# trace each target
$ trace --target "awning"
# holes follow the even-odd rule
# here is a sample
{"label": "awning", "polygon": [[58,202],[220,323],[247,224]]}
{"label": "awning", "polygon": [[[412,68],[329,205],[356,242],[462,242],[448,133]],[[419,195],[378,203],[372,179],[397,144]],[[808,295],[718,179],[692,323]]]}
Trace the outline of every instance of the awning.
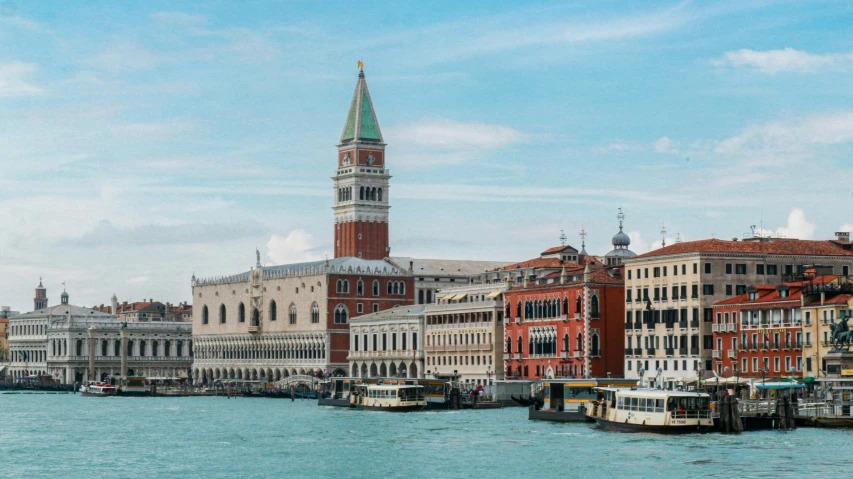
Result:
{"label": "awning", "polygon": [[177,373],[178,378],[183,379],[187,379],[188,377],[187,372],[184,370],[178,370]]}
{"label": "awning", "polygon": [[806,387],[805,384],[788,382],[770,382],[766,383],[760,383],[756,385],[756,389],[801,389]]}
{"label": "awning", "polygon": [[467,293],[460,293],[462,294],[458,294],[452,299],[457,300],[461,300],[467,297]]}
{"label": "awning", "polygon": [[487,297],[491,299],[491,298],[495,298],[501,295],[502,293],[502,291],[492,291]]}
{"label": "awning", "polygon": [[454,293],[449,293],[451,294],[447,294],[440,297],[439,299],[444,300],[452,300],[455,295]]}

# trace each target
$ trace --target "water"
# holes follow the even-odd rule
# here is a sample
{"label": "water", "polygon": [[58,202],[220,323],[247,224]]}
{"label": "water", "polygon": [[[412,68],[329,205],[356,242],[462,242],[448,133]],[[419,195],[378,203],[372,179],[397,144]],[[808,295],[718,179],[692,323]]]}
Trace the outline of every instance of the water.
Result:
{"label": "water", "polygon": [[768,431],[737,435],[693,434],[679,437],[603,432],[584,424],[558,424],[526,420],[527,409],[440,411],[395,414],[316,406],[315,402],[252,398],[90,398],[77,395],[0,395],[0,477],[7,478],[160,478],[403,477],[407,478],[436,477],[539,478],[546,477],[621,478],[629,475],[636,478],[743,477],[838,477],[849,465],[848,452],[853,444],[853,430],[800,429],[792,432]]}

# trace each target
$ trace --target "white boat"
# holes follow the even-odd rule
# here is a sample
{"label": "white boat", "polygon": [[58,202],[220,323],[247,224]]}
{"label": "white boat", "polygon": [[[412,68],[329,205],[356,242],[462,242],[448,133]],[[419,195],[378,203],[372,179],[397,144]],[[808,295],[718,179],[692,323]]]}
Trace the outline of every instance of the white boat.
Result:
{"label": "white boat", "polygon": [[369,384],[358,387],[354,394],[350,394],[350,405],[358,409],[369,410],[378,410],[396,412],[416,411],[426,408],[427,404],[424,394],[424,388],[420,385],[389,385]]}
{"label": "white boat", "polygon": [[105,383],[93,383],[95,382],[81,386],[80,391],[83,396],[89,396],[100,397],[113,396],[117,395],[117,391],[116,387]]}
{"label": "white boat", "polygon": [[705,393],[649,389],[609,387],[594,388],[602,396],[599,400],[592,403],[592,407],[587,409],[587,416],[596,421],[598,426],[607,430],[635,432],[676,433],[705,432],[713,428],[714,423],[710,406],[710,396]]}

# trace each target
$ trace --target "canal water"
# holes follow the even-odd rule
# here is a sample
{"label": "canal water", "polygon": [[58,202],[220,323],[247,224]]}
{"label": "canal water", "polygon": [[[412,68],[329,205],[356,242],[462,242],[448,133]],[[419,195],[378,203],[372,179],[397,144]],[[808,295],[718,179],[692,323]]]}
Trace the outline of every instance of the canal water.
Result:
{"label": "canal water", "polygon": [[77,395],[0,395],[0,478],[272,478],[295,477],[328,478],[419,478],[423,477],[526,478],[655,478],[724,477],[728,478],[839,477],[849,468],[853,431],[804,429],[789,432],[767,431],[737,435],[695,434],[680,437],[603,432],[584,424],[555,424],[526,420],[526,409],[443,411],[393,414],[317,406],[315,402],[248,398],[90,398]]}

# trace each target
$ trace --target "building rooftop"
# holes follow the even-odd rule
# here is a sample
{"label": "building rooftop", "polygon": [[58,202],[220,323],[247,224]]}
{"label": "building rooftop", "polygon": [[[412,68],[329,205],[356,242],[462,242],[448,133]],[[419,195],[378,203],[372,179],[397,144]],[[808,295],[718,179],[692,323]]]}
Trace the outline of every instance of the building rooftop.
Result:
{"label": "building rooftop", "polygon": [[720,253],[770,255],[836,256],[853,256],[853,249],[851,245],[828,240],[777,239],[749,241],[735,241],[716,239],[706,239],[672,244],[644,254],[636,256],[627,261],[672,255],[680,255],[694,253]]}
{"label": "building rooftop", "polygon": [[351,318],[349,322],[353,323],[375,321],[403,316],[416,316],[423,315],[427,304],[419,304],[421,305],[399,306],[374,313],[365,314]]}
{"label": "building rooftop", "polygon": [[401,257],[392,257],[389,259],[399,267],[407,270],[411,261],[412,263],[412,273],[417,276],[470,276],[475,275],[504,266],[511,263],[496,261],[460,260],[432,259],[427,259],[399,256]]}

